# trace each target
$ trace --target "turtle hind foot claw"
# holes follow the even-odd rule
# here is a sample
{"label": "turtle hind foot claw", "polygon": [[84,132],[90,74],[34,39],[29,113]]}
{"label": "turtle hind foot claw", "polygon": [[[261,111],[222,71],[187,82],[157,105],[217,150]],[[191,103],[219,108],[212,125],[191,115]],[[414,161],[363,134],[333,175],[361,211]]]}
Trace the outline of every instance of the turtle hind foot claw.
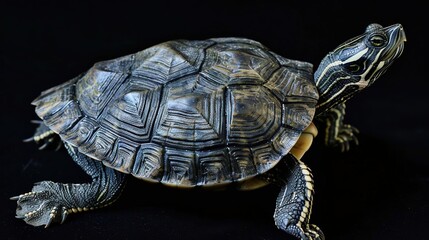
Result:
{"label": "turtle hind foot claw", "polygon": [[61,200],[56,198],[57,197],[48,186],[52,183],[48,182],[42,182],[40,185],[33,188],[33,191],[27,193],[12,197],[9,199],[17,201],[16,216],[17,219],[22,219],[28,224],[34,226],[45,226],[45,228],[49,227],[53,223],[63,223],[67,217],[68,213],[68,209],[61,204]]}
{"label": "turtle hind foot claw", "polygon": [[62,145],[62,142],[58,134],[57,134],[44,124],[43,121],[33,121],[31,122],[39,125],[36,129],[33,136],[23,140],[23,142],[35,142],[38,146],[39,144],[39,150],[52,149],[56,151],[60,149]]}

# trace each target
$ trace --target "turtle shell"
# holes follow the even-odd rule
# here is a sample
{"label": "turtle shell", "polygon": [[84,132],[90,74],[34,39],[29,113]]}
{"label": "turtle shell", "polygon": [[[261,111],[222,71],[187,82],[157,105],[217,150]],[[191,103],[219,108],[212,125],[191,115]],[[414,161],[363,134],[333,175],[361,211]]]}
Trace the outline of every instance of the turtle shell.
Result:
{"label": "turtle shell", "polygon": [[63,84],[45,91],[34,102],[37,114],[47,126],[60,136],[62,140],[93,159],[102,161],[105,165],[144,180],[160,182],[169,185],[191,186],[215,184],[240,181],[265,172],[275,166],[289,151],[298,139],[301,133],[312,121],[319,96],[313,80],[311,63],[283,58],[256,41],[239,38],[216,38],[200,41],[179,40],[166,42],[127,56],[97,63],[85,73]]}

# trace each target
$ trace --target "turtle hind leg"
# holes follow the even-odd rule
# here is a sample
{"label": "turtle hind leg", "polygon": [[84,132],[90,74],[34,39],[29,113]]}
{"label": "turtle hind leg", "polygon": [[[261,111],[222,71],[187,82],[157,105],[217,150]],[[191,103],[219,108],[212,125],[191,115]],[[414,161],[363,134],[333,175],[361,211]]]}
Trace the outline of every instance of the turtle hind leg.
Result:
{"label": "turtle hind leg", "polygon": [[126,174],[114,170],[110,168],[105,167],[100,161],[94,160],[76,151],[70,146],[65,145],[67,149],[75,162],[92,178],[92,182],[81,184],[69,184],[57,183],[50,181],[44,181],[35,184],[31,192],[10,198],[17,201],[16,217],[22,219],[27,223],[34,226],[43,226],[47,227],[54,222],[62,223],[70,213],[75,213],[100,208],[111,204],[118,198],[125,184]]}
{"label": "turtle hind leg", "polygon": [[300,239],[311,240],[321,240],[325,239],[323,232],[315,225],[309,223],[312,207],[314,190],[313,179],[310,169],[302,162],[294,157],[293,155],[289,154],[279,164],[279,172],[277,172],[277,181],[282,185],[281,190],[276,202],[276,207],[274,215],[275,224],[280,229]]}
{"label": "turtle hind leg", "polygon": [[33,120],[32,123],[40,125],[36,128],[36,129],[32,137],[22,140],[25,142],[30,142],[34,141],[35,143],[39,145],[39,149],[41,150],[48,149],[53,149],[58,150],[61,148],[62,144],[61,137],[60,139],[59,135],[54,132],[48,127],[45,125],[43,121],[39,120]]}

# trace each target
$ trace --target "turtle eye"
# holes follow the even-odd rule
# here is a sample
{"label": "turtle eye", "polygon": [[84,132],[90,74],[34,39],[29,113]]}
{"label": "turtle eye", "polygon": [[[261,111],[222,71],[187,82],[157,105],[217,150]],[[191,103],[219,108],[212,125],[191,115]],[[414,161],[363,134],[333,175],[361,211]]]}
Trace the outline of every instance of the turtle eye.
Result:
{"label": "turtle eye", "polygon": [[384,46],[387,42],[387,41],[386,37],[382,35],[377,34],[372,36],[369,39],[369,41],[371,45],[376,47],[380,47]]}
{"label": "turtle eye", "polygon": [[345,66],[347,70],[348,71],[352,73],[355,73],[359,71],[360,70],[360,66],[357,64],[349,64]]}

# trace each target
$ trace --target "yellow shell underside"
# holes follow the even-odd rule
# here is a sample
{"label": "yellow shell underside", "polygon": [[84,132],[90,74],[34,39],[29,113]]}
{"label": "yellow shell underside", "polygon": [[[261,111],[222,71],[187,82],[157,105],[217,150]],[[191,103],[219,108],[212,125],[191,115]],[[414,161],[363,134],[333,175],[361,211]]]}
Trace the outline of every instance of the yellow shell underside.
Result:
{"label": "yellow shell underside", "polygon": [[[294,145],[290,151],[290,153],[300,160],[302,158],[306,151],[308,151],[311,146],[313,139],[317,136],[318,132],[318,131],[314,123],[311,123],[302,133],[299,138],[295,145]],[[270,183],[262,179],[255,177],[250,179],[249,179],[242,182],[238,184],[238,189],[243,190],[251,190],[260,188],[269,184]]]}

